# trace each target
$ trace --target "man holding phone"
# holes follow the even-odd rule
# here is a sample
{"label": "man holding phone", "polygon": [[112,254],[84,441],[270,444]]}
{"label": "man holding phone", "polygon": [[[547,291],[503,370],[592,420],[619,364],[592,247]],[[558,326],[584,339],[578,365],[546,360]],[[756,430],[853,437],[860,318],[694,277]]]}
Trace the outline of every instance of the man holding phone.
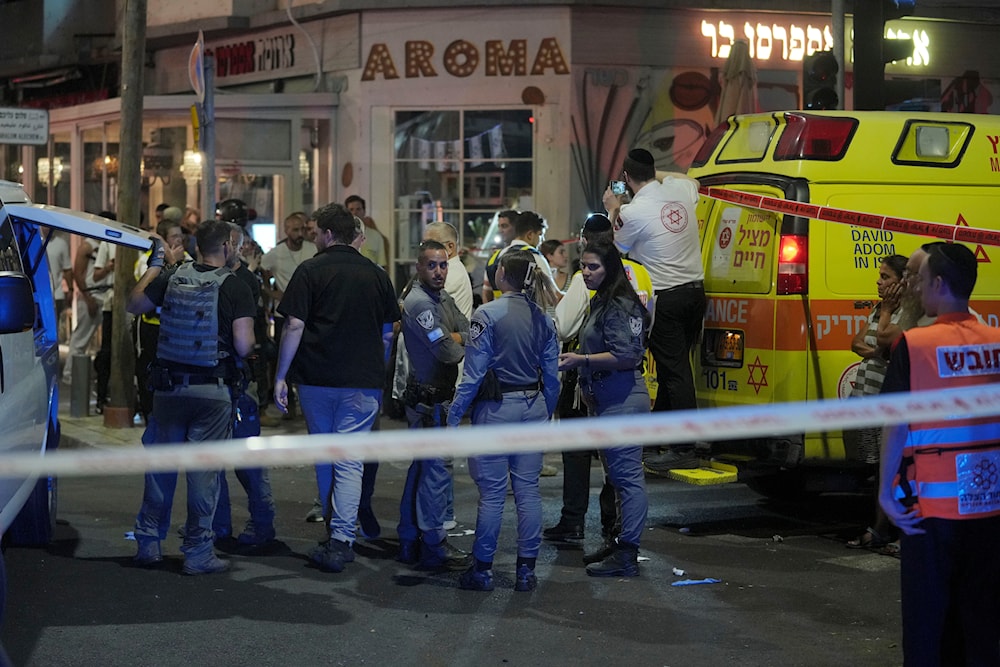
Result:
{"label": "man holding phone", "polygon": [[[655,317],[649,340],[649,347],[655,361],[658,385],[653,411],[693,409],[697,407],[690,353],[700,333],[707,305],[695,207],[699,196],[698,182],[681,174],[667,174],[658,179],[652,155],[646,149],[632,149],[624,161],[623,180],[633,197],[630,203],[622,204],[614,181],[605,191],[603,201],[614,226],[614,241],[619,250],[645,266],[649,273],[655,294]],[[644,464],[649,471],[656,473],[678,468],[693,468],[698,466],[693,443],[674,446],[664,453],[647,450],[644,454]]]}

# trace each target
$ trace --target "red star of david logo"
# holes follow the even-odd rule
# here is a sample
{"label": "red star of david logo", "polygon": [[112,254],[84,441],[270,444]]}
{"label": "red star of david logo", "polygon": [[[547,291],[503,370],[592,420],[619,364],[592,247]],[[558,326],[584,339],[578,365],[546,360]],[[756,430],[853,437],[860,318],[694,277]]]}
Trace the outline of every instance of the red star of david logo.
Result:
{"label": "red star of david logo", "polygon": [[679,204],[670,202],[662,206],[660,215],[662,223],[666,229],[674,233],[682,232],[687,226],[688,219],[686,210]]}
{"label": "red star of david logo", "polygon": [[[758,354],[753,363],[747,366],[749,373],[747,384],[755,389],[755,394],[759,395],[760,389],[767,386],[766,373],[769,367],[762,364]],[[755,376],[757,371],[760,371],[760,376],[758,380]]]}

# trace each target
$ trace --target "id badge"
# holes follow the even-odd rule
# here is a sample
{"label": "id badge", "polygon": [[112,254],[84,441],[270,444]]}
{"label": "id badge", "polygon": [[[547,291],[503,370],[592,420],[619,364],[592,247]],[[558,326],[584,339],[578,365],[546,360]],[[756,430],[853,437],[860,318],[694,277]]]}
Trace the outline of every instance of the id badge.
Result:
{"label": "id badge", "polygon": [[982,451],[958,454],[956,460],[957,496],[959,515],[972,515],[986,513],[1000,510],[1000,451]]}

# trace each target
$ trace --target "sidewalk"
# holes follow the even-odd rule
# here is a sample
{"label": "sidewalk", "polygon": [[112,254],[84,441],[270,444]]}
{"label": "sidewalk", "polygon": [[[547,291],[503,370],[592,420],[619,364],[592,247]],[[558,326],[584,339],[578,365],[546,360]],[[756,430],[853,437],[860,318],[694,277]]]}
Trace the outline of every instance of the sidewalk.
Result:
{"label": "sidewalk", "polygon": [[[112,428],[104,426],[104,416],[96,413],[86,417],[71,417],[69,405],[69,387],[65,384],[60,384],[60,405],[59,416],[61,429],[60,448],[70,449],[101,448],[141,447],[141,438],[145,427],[140,420],[130,428]],[[301,415],[293,419],[283,420],[275,427],[262,427],[261,436],[270,436],[308,433],[305,422]],[[401,426],[389,425],[383,420],[383,428],[398,428]],[[276,409],[271,407],[268,413],[277,413]]]}

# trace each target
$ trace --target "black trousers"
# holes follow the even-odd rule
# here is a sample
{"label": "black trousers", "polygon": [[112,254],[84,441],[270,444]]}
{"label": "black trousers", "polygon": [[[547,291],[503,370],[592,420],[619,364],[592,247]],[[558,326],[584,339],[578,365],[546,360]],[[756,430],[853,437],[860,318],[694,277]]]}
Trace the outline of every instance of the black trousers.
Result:
{"label": "black trousers", "polygon": [[[589,505],[591,467],[595,453],[589,450],[585,451],[575,450],[562,453],[564,479],[563,484],[563,506],[561,514],[561,522],[565,525],[576,525],[583,526]],[[620,515],[615,490],[606,473],[599,497],[602,531],[604,536],[617,536],[620,532]]]}
{"label": "black trousers", "polygon": [[113,321],[113,311],[102,311],[102,330],[101,347],[94,360],[94,366],[96,373],[96,383],[97,405],[99,409],[103,409],[103,405],[107,402],[111,370],[112,335]]}
{"label": "black trousers", "polygon": [[153,393],[149,386],[149,375],[148,368],[156,359],[159,331],[159,325],[146,322],[140,316],[136,321],[137,352],[135,372],[137,387],[137,394],[138,410],[145,420],[152,413],[153,401]]}
{"label": "black trousers", "polygon": [[649,347],[655,362],[658,389],[653,411],[693,409],[697,408],[693,375],[690,354],[696,343],[702,327],[707,305],[706,295],[703,287],[659,291],[656,296],[655,317],[649,340]]}
{"label": "black trousers", "polygon": [[997,562],[1000,557],[1000,516],[986,519],[959,520],[925,519],[920,525],[926,532],[920,535],[903,535],[901,543],[901,587],[904,663],[905,667],[949,665],[1000,666],[1000,567]]}

